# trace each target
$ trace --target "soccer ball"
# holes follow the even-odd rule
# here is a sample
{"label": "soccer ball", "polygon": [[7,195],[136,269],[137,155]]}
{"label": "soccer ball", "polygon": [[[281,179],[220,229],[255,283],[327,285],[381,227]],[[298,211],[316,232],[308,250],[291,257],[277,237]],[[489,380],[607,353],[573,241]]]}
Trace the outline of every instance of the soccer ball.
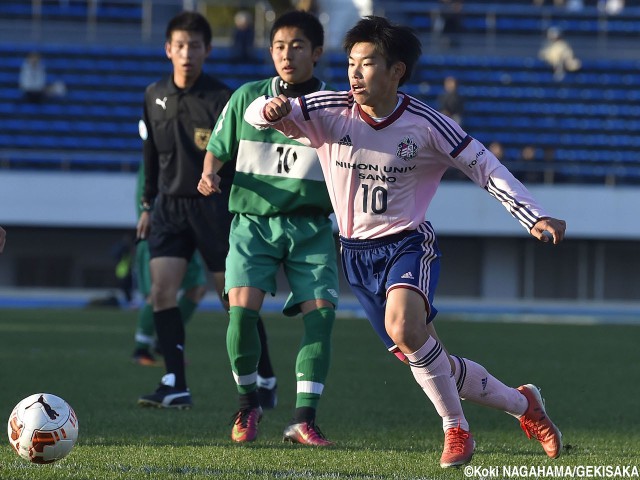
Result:
{"label": "soccer ball", "polygon": [[76,414],[69,404],[61,398],[47,393],[37,393],[23,399],[14,408],[9,418],[8,425],[8,435],[10,443],[19,456],[31,462],[41,464],[54,462],[63,458],[68,455],[77,441],[78,433],[78,422]]}

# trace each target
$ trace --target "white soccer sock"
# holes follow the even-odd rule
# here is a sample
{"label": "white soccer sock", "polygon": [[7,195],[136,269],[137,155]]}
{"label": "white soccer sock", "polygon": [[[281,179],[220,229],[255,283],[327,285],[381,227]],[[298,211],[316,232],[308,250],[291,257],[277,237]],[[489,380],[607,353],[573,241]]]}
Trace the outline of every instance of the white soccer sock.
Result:
{"label": "white soccer sock", "polygon": [[469,425],[464,415],[454,380],[451,374],[451,367],[447,356],[440,343],[436,341],[433,337],[429,337],[425,344],[418,351],[406,355],[411,369],[415,379],[433,404],[443,421],[443,429],[446,433],[447,429],[459,427],[467,431],[469,430]]}
{"label": "white soccer sock", "polygon": [[507,386],[493,376],[482,366],[468,359],[451,355],[456,365],[455,381],[461,399],[468,400],[475,403],[501,410],[518,418],[525,412],[528,406],[527,399],[517,389]]}
{"label": "white soccer sock", "polygon": [[276,385],[277,381],[276,377],[263,377],[258,374],[256,384],[257,382],[257,387],[260,388],[273,389]]}

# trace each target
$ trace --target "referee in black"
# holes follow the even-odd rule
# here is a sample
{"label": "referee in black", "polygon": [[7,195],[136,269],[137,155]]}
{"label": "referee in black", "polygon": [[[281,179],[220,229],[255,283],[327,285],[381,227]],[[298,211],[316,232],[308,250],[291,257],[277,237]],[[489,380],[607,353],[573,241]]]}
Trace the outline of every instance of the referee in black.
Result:
{"label": "referee in black", "polygon": [[[202,71],[206,59],[211,51],[212,32],[207,19],[198,13],[185,11],[170,19],[166,31],[165,51],[173,66],[173,73],[148,86],[145,92],[143,119],[138,126],[143,141],[145,184],[141,215],[137,227],[137,238],[148,239],[150,252],[151,292],[157,336],[165,361],[166,373],[156,391],[140,397],[137,402],[143,406],[184,409],[192,406],[191,394],[187,386],[184,362],[185,331],[177,302],[177,295],[189,261],[197,247],[213,276],[215,288],[226,310],[229,304],[223,299],[225,261],[228,249],[229,230],[232,216],[228,210],[228,196],[234,171],[234,165],[220,172],[222,195],[204,197],[196,189],[201,175],[206,147],[212,131],[232,92],[230,88]],[[261,361],[262,376],[273,377],[264,332],[261,328],[264,357]]]}

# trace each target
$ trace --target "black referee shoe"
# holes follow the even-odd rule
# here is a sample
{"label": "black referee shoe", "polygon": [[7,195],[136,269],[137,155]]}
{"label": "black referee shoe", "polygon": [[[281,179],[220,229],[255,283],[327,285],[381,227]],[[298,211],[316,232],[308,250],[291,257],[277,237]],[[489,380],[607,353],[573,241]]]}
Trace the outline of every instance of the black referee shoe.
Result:
{"label": "black referee shoe", "polygon": [[139,397],[137,404],[144,407],[184,409],[190,409],[193,404],[189,390],[180,390],[170,385],[172,379],[174,374],[168,374],[162,377],[161,383],[154,393]]}

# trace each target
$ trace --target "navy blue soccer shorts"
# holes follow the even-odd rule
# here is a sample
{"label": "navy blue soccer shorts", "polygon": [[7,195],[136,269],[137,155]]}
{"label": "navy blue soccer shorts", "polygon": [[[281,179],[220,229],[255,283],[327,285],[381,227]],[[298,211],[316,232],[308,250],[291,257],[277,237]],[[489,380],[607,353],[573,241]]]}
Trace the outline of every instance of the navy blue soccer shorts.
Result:
{"label": "navy blue soccer shorts", "polygon": [[340,236],[342,249],[341,258],[344,272],[348,282],[364,310],[372,327],[389,350],[395,352],[396,346],[385,330],[385,314],[387,294],[393,288],[401,287],[413,289],[424,297],[428,316],[426,322],[432,322],[438,311],[432,304],[439,277],[441,255],[437,243],[434,230],[429,222],[425,222],[415,230],[409,230],[378,239],[366,240],[348,239]]}

